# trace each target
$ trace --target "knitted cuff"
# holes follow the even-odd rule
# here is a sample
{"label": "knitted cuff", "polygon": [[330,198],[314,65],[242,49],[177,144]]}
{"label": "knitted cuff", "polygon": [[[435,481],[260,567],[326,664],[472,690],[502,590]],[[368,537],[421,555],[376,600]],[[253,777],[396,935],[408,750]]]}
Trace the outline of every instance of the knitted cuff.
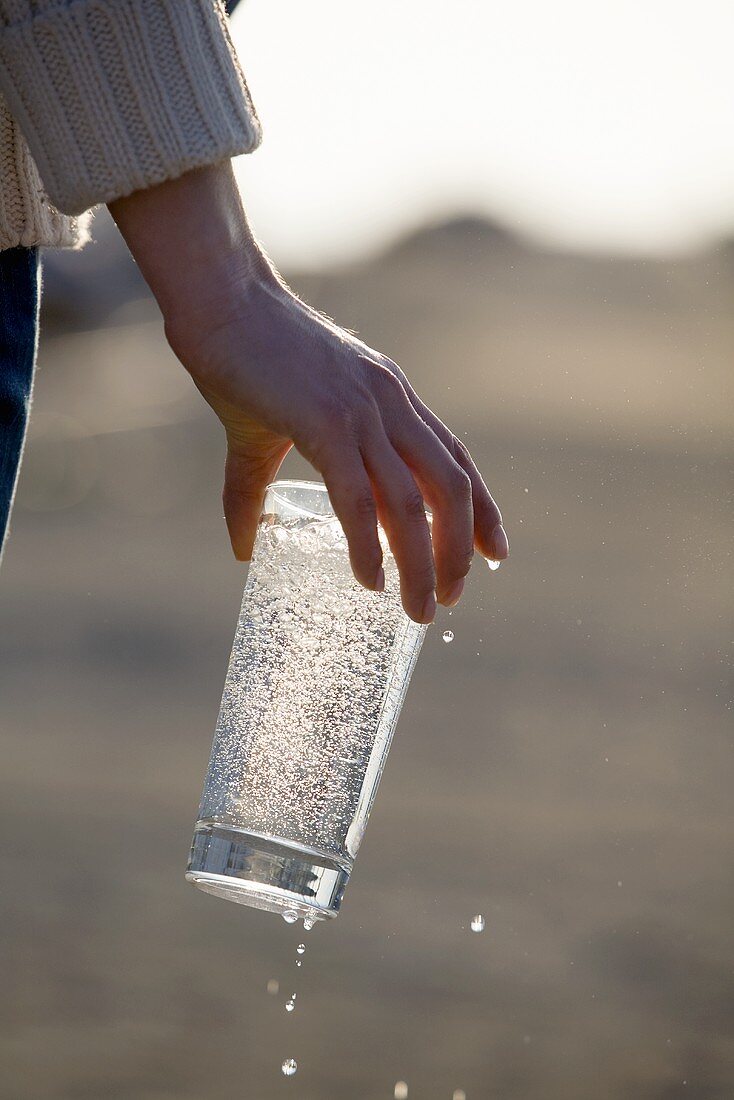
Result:
{"label": "knitted cuff", "polygon": [[228,31],[224,10],[219,0],[60,0],[32,18],[8,25],[0,31],[0,89],[29,146],[50,199],[59,210],[71,215],[175,177],[189,170],[254,150],[260,139],[260,127]]}
{"label": "knitted cuff", "polygon": [[41,245],[54,247],[77,248],[82,246],[88,237],[89,215],[69,217],[58,212],[48,201],[35,164],[15,121],[7,110],[4,101],[0,96],[0,250],[21,246],[29,248]]}

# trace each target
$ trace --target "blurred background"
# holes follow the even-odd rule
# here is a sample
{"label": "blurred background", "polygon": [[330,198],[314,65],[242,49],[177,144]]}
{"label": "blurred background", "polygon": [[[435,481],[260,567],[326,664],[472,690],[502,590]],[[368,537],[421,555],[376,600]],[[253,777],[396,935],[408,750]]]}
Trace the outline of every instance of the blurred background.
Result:
{"label": "blurred background", "polygon": [[[254,228],[300,294],[400,362],[423,397],[470,446],[504,511],[513,557],[495,574],[476,561],[461,606],[429,632],[340,919],[311,933],[297,982],[294,947],[303,934],[271,916],[218,901],[185,886],[183,873],[245,576],[229,552],[219,498],[224,450],[220,428],[166,347],[157,311],[108,219],[97,217],[94,244],[78,255],[48,254],[37,396],[12,532],[0,578],[0,673],[3,975],[0,1094],[10,1100],[217,1100],[270,1098],[388,1100],[401,1080],[414,1100],[693,1100],[734,1097],[731,683],[729,676],[734,225],[732,10],[728,3],[518,4],[249,0],[231,26],[267,134],[262,149],[237,167]],[[304,463],[290,456],[283,471],[309,475]],[[293,1079],[279,1072],[289,1056],[300,1064]],[[473,914],[485,914],[485,932],[469,931]],[[286,1016],[283,1002],[297,988],[297,1011]]]}

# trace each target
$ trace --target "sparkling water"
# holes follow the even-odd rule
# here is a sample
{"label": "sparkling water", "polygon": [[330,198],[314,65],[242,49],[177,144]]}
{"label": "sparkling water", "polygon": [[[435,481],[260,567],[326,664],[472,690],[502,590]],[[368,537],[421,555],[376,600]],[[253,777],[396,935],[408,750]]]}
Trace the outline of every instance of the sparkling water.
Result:
{"label": "sparkling water", "polygon": [[285,921],[335,915],[364,830],[408,681],[426,629],[408,619],[400,603],[398,574],[393,557],[384,543],[385,592],[367,592],[352,577],[344,531],[331,513],[323,487],[301,483],[276,483],[306,486],[310,509],[287,509],[275,498],[259,527],[229,667],[187,876],[200,886],[236,900],[283,912]]}

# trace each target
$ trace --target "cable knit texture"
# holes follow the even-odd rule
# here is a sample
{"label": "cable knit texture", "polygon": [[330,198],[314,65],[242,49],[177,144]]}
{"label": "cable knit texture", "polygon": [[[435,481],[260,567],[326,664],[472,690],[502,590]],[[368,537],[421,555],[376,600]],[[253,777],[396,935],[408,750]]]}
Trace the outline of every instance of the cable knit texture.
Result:
{"label": "cable knit texture", "polygon": [[260,139],[260,126],[231,41],[222,4],[216,0],[0,0],[0,89],[8,110],[0,109],[0,248],[21,244],[80,244],[84,227],[76,217],[90,207],[176,177],[189,170],[254,150]]}
{"label": "cable knit texture", "polygon": [[80,247],[87,239],[90,216],[70,217],[59,213],[47,198],[36,167],[26,143],[4,102],[0,96],[0,250],[21,246],[30,247],[41,245],[71,248]]}

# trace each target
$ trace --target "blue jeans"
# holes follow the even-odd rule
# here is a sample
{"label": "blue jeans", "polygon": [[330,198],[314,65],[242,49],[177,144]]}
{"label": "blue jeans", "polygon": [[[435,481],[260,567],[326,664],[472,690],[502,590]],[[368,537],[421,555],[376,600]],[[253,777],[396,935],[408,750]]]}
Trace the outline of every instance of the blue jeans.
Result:
{"label": "blue jeans", "polygon": [[38,249],[17,248],[0,251],[0,558],[2,553],[22,455],[31,401],[38,334],[39,276]]}

